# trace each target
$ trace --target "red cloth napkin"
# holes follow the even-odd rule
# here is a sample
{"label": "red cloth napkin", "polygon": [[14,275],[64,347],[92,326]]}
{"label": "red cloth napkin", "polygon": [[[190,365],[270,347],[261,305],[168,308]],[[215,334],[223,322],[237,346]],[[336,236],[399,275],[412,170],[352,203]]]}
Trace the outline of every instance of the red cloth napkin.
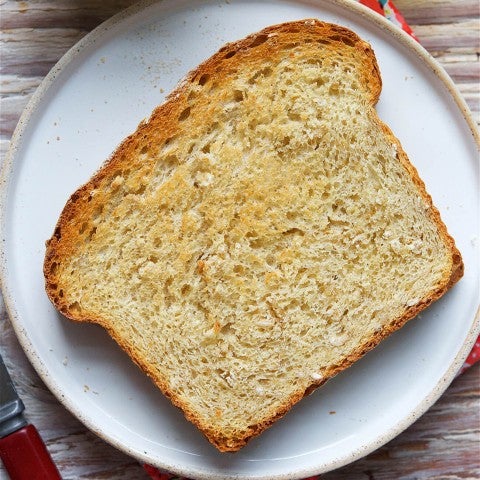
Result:
{"label": "red cloth napkin", "polygon": [[[379,14],[385,17],[418,41],[413,32],[403,17],[393,3],[389,0],[356,0],[360,3],[370,8]],[[163,473],[154,467],[146,464],[143,467],[148,475],[154,480],[189,480],[182,477],[180,477],[166,473]],[[479,336],[472,350],[461,369],[459,373],[461,373],[478,361],[480,360],[480,336]],[[314,476],[303,480],[320,480],[320,476]]]}
{"label": "red cloth napkin", "polygon": [[381,15],[385,17],[393,23],[395,24],[411,36],[417,40],[412,30],[407,23],[403,17],[395,6],[390,0],[356,0],[360,3],[370,8]]}

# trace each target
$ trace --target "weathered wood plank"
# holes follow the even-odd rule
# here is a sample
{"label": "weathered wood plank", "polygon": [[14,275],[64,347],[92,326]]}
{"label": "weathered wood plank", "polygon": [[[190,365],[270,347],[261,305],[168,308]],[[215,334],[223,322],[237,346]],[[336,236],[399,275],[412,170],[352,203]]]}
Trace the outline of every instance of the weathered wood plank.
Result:
{"label": "weathered wood plank", "polygon": [[436,23],[453,23],[459,20],[473,18],[480,16],[480,3],[476,0],[432,0],[428,1],[422,0],[395,0],[395,4],[409,23],[412,25],[418,25]]}
{"label": "weathered wood plank", "polygon": [[2,13],[1,29],[6,30],[23,28],[46,29],[56,28],[60,26],[67,29],[79,29],[90,31],[105,20],[125,8],[134,4],[137,0],[86,0],[79,2],[68,0],[59,0],[55,1],[45,0],[16,1],[7,0],[1,3]]}
{"label": "weathered wood plank", "polygon": [[436,51],[453,47],[468,47],[474,49],[478,52],[480,49],[480,21],[467,19],[460,22],[444,24],[437,24],[413,25],[412,27],[420,42],[427,50],[432,50]]}
{"label": "weathered wood plank", "polygon": [[4,31],[0,32],[0,48],[2,52],[2,60],[0,64],[0,75],[13,75],[29,77],[34,76],[45,76],[53,66],[66,52],[71,47],[87,33],[83,30],[56,28],[47,30],[22,28],[14,30]]}

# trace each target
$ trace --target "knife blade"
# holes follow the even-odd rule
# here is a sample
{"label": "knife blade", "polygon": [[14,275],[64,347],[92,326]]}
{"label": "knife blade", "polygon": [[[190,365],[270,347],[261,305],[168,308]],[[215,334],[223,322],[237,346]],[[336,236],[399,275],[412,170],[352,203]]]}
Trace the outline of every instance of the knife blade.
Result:
{"label": "knife blade", "polygon": [[0,457],[9,475],[11,480],[61,480],[60,475],[43,441],[34,425],[28,423],[23,414],[25,407],[16,390],[0,354]]}

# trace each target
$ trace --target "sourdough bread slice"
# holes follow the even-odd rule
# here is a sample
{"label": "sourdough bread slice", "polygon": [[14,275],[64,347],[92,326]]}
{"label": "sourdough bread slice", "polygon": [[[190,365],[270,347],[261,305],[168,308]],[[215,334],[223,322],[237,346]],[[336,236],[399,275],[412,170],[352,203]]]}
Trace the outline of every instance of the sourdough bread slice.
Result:
{"label": "sourdough bread slice", "polygon": [[462,259],[400,143],[378,117],[374,108],[382,88],[379,70],[372,48],[349,29],[311,19],[273,26],[226,46],[189,74],[163,104],[123,142],[103,167],[69,198],[47,247],[44,269],[48,296],[61,313],[73,320],[99,323],[220,451],[236,451],[286,413],[302,397],[351,364],[444,293],[463,275]]}

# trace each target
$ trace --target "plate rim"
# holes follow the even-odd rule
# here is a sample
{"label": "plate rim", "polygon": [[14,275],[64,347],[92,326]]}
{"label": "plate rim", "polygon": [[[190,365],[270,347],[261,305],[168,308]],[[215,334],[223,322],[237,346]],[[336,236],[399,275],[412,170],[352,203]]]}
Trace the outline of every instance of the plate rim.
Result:
{"label": "plate rim", "polygon": [[[163,0],[141,0],[104,21],[67,50],[43,79],[33,94],[23,111],[12,135],[9,147],[0,170],[0,254],[0,286],[6,310],[16,336],[29,361],[39,376],[59,402],[87,428],[115,448],[142,462],[189,477],[201,479],[229,479],[248,478],[234,474],[227,476],[210,471],[194,469],[170,463],[162,463],[124,444],[112,434],[106,434],[95,425],[93,421],[66,398],[35,350],[16,310],[14,296],[10,291],[8,280],[7,256],[5,249],[5,222],[10,180],[14,169],[16,154],[22,143],[22,138],[30,123],[31,118],[59,74],[100,37],[117,25],[152,5],[164,3]],[[304,468],[274,476],[268,475],[248,476],[253,479],[289,480],[328,472],[362,458],[394,438],[411,425],[430,408],[449,386],[468,354],[480,332],[480,306],[479,304],[463,344],[439,381],[408,416],[399,420],[387,431],[376,437],[374,441],[332,462],[318,464],[315,468]],[[308,0],[309,4],[320,7],[326,3],[330,3],[343,9],[357,14],[388,33],[391,38],[404,46],[427,66],[443,84],[456,104],[472,135],[478,151],[480,151],[480,133],[467,104],[453,81],[445,70],[427,50],[405,32],[382,16],[355,0]],[[301,0],[288,0],[292,3],[306,3]]]}

